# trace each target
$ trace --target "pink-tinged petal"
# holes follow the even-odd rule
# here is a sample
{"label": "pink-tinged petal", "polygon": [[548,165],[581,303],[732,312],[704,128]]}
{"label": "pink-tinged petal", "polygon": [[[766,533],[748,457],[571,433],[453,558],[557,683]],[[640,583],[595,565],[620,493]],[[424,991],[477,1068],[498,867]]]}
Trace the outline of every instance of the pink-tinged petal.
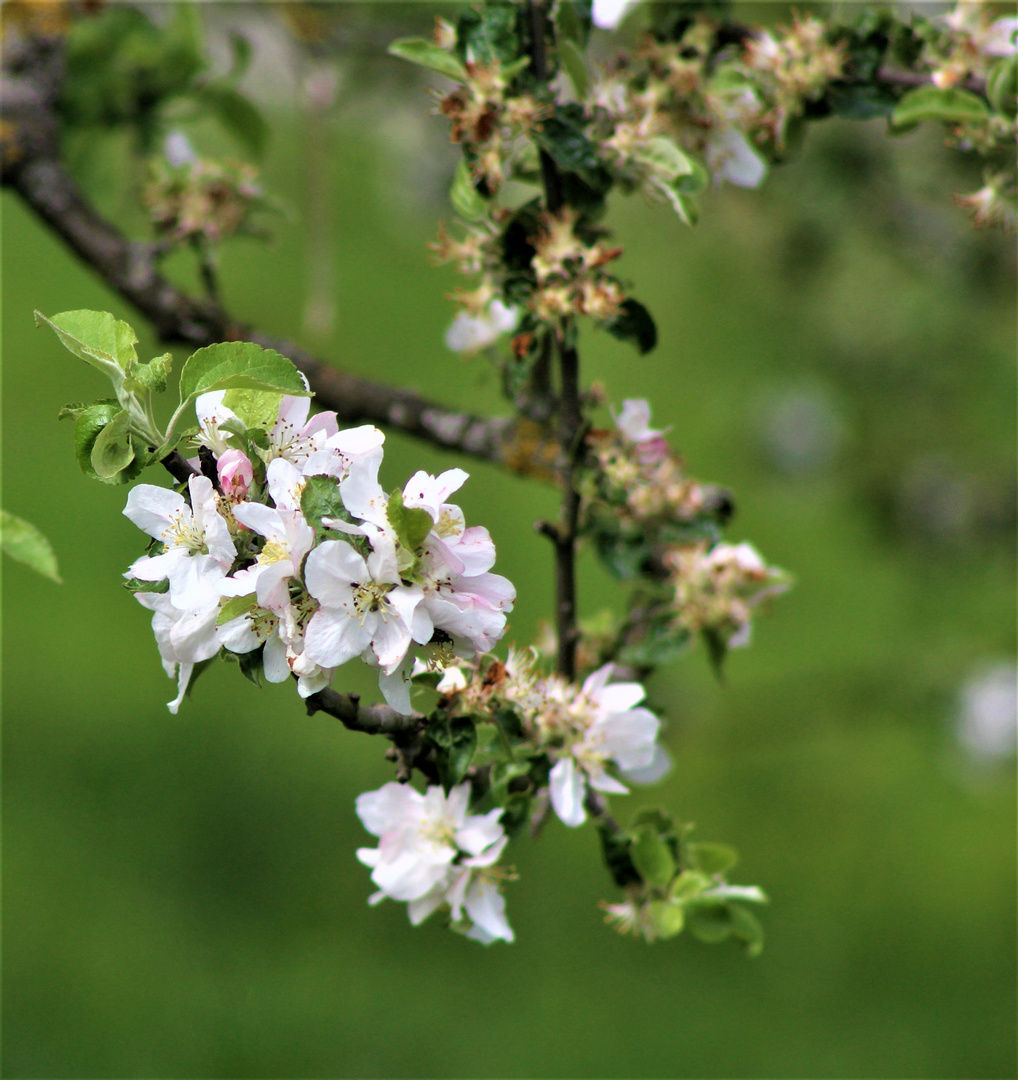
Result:
{"label": "pink-tinged petal", "polygon": [[302,429],[306,423],[310,407],[310,398],[284,395],[280,403],[276,426],[287,425],[298,431]]}
{"label": "pink-tinged petal", "polygon": [[608,713],[618,713],[631,709],[641,701],[647,695],[644,689],[639,683],[617,683],[605,686],[600,692],[596,700],[599,707]]}
{"label": "pink-tinged petal", "polygon": [[309,593],[323,605],[337,607],[352,605],[351,586],[355,583],[362,583],[369,580],[368,570],[363,558],[345,541],[326,541],[309,554],[306,562],[305,579]]}
{"label": "pink-tinged petal", "polygon": [[320,434],[327,440],[338,433],[337,415],[335,411],[324,411],[312,415],[305,426],[302,433],[305,437],[311,437]]}
{"label": "pink-tinged petal", "polygon": [[550,795],[553,809],[566,826],[575,827],[581,825],[587,819],[583,802],[585,791],[585,777],[572,757],[568,756],[559,760],[550,772]]}
{"label": "pink-tinged petal", "polygon": [[191,515],[182,495],[174,491],[147,484],[140,484],[130,490],[123,513],[134,524],[154,538],[161,539],[163,533],[170,525],[173,515],[183,512]]}
{"label": "pink-tinged petal", "polygon": [[233,499],[240,499],[244,498],[253,480],[253,466],[249,458],[239,449],[229,449],[217,459],[217,471],[221,487],[226,495]]}
{"label": "pink-tinged petal", "polygon": [[356,620],[336,609],[320,608],[309,621],[305,634],[305,655],[314,662],[324,667],[338,667],[360,654],[367,643],[365,633]]}
{"label": "pink-tinged petal", "polygon": [[372,425],[363,425],[358,427],[343,430],[331,439],[327,445],[334,447],[346,456],[359,456],[378,450],[383,446],[385,438],[384,433]]}
{"label": "pink-tinged petal", "polygon": [[464,568],[459,573],[466,577],[475,577],[490,570],[495,561],[496,556],[495,547],[486,528],[475,526],[465,529],[452,549]]}
{"label": "pink-tinged petal", "polygon": [[500,857],[508,841],[509,837],[503,834],[497,841],[479,854],[462,860],[460,865],[478,868],[493,865]]}
{"label": "pink-tinged petal", "polygon": [[388,831],[399,827],[419,814],[423,804],[423,797],[414,789],[408,785],[390,782],[378,790],[365,793],[357,797],[355,804],[357,815],[368,832],[380,837]]}

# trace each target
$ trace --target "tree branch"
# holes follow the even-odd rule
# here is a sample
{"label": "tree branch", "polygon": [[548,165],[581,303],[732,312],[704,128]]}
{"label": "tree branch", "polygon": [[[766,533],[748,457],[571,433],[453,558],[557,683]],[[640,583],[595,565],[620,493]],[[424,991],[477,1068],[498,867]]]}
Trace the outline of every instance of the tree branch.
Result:
{"label": "tree branch", "polygon": [[370,422],[399,430],[432,445],[503,465],[513,471],[545,477],[554,442],[552,434],[534,422],[509,418],[484,418],[447,408],[409,389],[392,387],[339,370],[293,343],[236,322],[214,299],[192,297],[159,273],[157,244],[130,240],[94,208],[62,163],[59,151],[59,121],[56,104],[62,77],[62,42],[57,38],[26,38],[6,50],[2,86],[2,181],[89,267],[152,324],[160,340],[196,348],[225,340],[249,340],[289,357],[307,377],[321,407],[335,411],[341,423]]}

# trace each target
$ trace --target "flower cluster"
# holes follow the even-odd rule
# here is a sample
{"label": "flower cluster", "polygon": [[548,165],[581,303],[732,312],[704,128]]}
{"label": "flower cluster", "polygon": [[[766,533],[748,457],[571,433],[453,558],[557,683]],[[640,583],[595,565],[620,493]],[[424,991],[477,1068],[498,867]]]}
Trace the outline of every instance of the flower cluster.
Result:
{"label": "flower cluster", "polygon": [[368,899],[373,905],[386,898],[407,902],[410,921],[416,926],[443,905],[449,909],[452,927],[487,945],[496,940],[514,941],[514,936],[505,916],[505,902],[498,888],[509,873],[495,866],[508,840],[499,821],[502,812],[498,807],[483,815],[467,814],[471,786],[465,783],[452,788],[447,795],[440,786],[429,786],[424,796],[408,785],[389,783],[378,790],[360,795],[355,804],[364,828],[381,839],[377,848],[358,848],[357,858],[372,869],[371,879],[379,889]]}
{"label": "flower cluster", "polygon": [[257,170],[249,164],[185,158],[177,165],[157,161],[152,167],[152,175],[142,194],[142,200],[158,233],[175,242],[193,239],[218,242],[240,231],[251,231],[250,215],[264,203],[263,192],[256,182]]}
{"label": "flower cluster", "polygon": [[379,686],[390,707],[410,713],[410,675],[416,655],[471,656],[490,649],[503,633],[516,596],[510,581],[491,572],[495,549],[486,529],[466,526],[461,509],[446,500],[468,477],[458,468],[434,477],[418,471],[404,487],[386,496],[378,481],[384,435],[371,425],[339,431],[334,412],[308,417],[308,398],[221,390],[199,396],[196,405],[202,455],[191,463],[207,472],[189,479],[186,494],[144,484],[132,489],[124,514],[154,539],[153,552],[135,561],[127,572],[140,602],[153,611],[153,627],[167,673],[178,676],[178,697],[169,707],[176,712],[197,664],[223,650],[244,657],[258,650],[265,677],[275,683],[294,675],[303,698],[327,686],[337,668],[357,656],[379,671]]}
{"label": "flower cluster", "polygon": [[616,430],[595,429],[588,437],[592,468],[587,497],[588,513],[596,501],[608,504],[620,527],[627,527],[642,533],[650,526],[663,521],[691,522],[704,512],[707,497],[701,485],[686,474],[681,461],[670,449],[665,438],[666,431],[650,428],[650,407],[644,399],[626,399],[620,414],[615,418]]}
{"label": "flower cluster", "polygon": [[665,552],[663,559],[669,574],[668,584],[674,591],[673,603],[675,625],[691,632],[708,630],[719,636],[728,648],[744,646],[750,642],[752,610],[764,600],[788,590],[788,577],[783,571],[767,566],[752,545],[744,542],[737,545],[721,543],[709,548],[705,541],[694,545],[672,547]]}
{"label": "flower cluster", "polygon": [[535,671],[534,654],[511,650],[506,664],[496,661],[473,671],[469,681],[460,667],[449,668],[437,688],[457,707],[483,715],[509,709],[518,717],[529,751],[549,759],[548,786],[552,808],[567,826],[580,826],[586,819],[587,790],[625,795],[629,789],[608,771],[611,766],[632,783],[654,783],[670,769],[670,758],[657,741],[661,723],[653,713],[639,705],[646,693],[638,683],[609,683],[614,665],[606,664],[578,685],[557,675],[541,676]]}

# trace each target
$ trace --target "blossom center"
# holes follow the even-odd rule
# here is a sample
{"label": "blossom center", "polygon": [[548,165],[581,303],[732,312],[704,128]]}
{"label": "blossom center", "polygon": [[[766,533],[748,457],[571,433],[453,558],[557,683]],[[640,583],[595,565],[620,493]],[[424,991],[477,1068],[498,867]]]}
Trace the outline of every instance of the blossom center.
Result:
{"label": "blossom center", "polygon": [[192,554],[208,554],[204,530],[194,520],[189,514],[186,520],[183,510],[179,510],[172,513],[169,527],[162,532],[161,536],[167,551],[172,547],[184,547]]}

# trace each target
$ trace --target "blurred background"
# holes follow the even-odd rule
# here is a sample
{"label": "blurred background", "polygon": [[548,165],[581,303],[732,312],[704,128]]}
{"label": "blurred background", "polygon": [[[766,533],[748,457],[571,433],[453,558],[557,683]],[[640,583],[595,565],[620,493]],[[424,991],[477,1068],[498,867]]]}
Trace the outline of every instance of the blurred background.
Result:
{"label": "blurred background", "polygon": [[[750,541],[797,582],[755,626],[753,647],[732,653],[722,687],[698,649],[658,675],[650,688],[676,768],[660,786],[617,800],[620,816],[660,803],[743,855],[732,880],[760,884],[771,897],[761,958],[681,938],[651,948],[606,928],[597,901],[617,899],[590,831],[550,824],[538,843],[518,842],[506,901],[518,942],[485,949],[431,922],[411,929],[403,905],[366,906],[372,887],[353,850],[370,841],[354,814],[354,797],[393,778],[380,744],[323,715],[307,718],[290,687],[253,688],[226,664],[209,670],[175,718],[164,707],[175,691],[160,666],[147,615],[119,585],[145,540],[120,514],[127,491],[90,482],[79,472],[59,407],[103,393],[98,377],[32,324],[31,310],[107,309],[137,327],[144,357],[163,351],[139,317],[66,252],[8,191],[3,193],[4,504],[52,538],[65,583],[60,586],[4,563],[5,1075],[13,1077],[1005,1077],[1015,1075],[1015,262],[1013,238],[972,230],[950,195],[979,186],[977,166],[945,151],[938,129],[887,140],[882,121],[814,125],[800,152],[758,191],[727,188],[708,195],[695,232],[664,208],[618,197],[608,219],[626,252],[619,269],[659,322],[660,347],[644,359],[604,334],[582,333],[586,379],[601,382],[611,403],[645,395],[694,475],[732,490],[738,509],[727,538]],[[272,241],[232,240],[221,254],[221,286],[227,308],[271,334],[290,336],[350,369],[483,414],[505,412],[494,370],[483,356],[466,363],[443,346],[456,276],[427,262],[456,160],[444,119],[430,114],[427,77],[384,54],[389,39],[429,31],[432,5],[235,5],[203,8],[215,64],[228,66],[231,30],[251,40],[254,61],[244,84],[270,119],[260,181],[286,211],[264,219]],[[470,522],[488,525],[520,597],[506,640],[529,644],[550,612],[551,559],[532,522],[555,511],[554,491],[389,434],[383,484],[462,464],[472,473],[460,500]],[[133,236],[147,236],[127,135],[114,130],[75,139],[66,151],[88,193]],[[585,616],[619,603],[611,582],[585,557],[579,598]],[[243,157],[243,148],[210,122],[185,129],[201,153]],[[182,253],[167,264],[177,281],[196,288],[194,261]],[[375,693],[362,678],[342,673],[337,688]]]}

